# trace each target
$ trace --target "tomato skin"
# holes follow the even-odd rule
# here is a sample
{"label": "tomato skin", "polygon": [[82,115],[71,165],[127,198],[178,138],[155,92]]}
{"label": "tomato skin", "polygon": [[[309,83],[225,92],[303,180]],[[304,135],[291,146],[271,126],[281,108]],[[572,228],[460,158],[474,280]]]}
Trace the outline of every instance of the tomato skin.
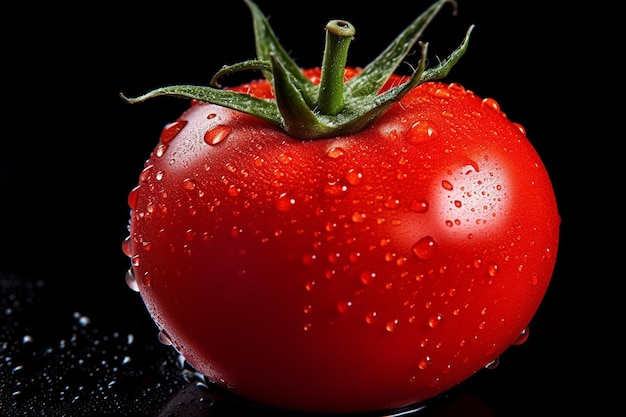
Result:
{"label": "tomato skin", "polygon": [[[258,118],[211,104],[195,102],[175,123],[166,127],[128,199],[131,207],[129,251],[139,292],[157,325],[170,337],[175,347],[197,370],[238,395],[268,406],[309,412],[346,413],[392,409],[427,400],[455,386],[497,358],[524,333],[547,289],[556,260],[560,222],[555,196],[546,169],[520,126],[511,122],[492,100],[483,100],[459,85],[430,82],[418,86],[367,129],[354,135],[305,142],[293,139]],[[239,87],[257,96],[270,96],[266,80]],[[306,73],[312,79],[320,74],[315,68]]]}

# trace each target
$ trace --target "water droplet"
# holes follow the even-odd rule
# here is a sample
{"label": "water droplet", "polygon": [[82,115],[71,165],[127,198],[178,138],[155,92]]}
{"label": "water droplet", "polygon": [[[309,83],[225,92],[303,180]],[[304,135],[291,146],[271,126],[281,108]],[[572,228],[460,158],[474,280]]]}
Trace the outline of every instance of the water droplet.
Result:
{"label": "water droplet", "polygon": [[154,168],[154,166],[153,165],[149,165],[145,167],[144,167],[139,176],[139,182],[142,183],[148,181],[151,175]]}
{"label": "water droplet", "polygon": [[499,358],[495,358],[494,360],[485,365],[485,369],[489,369],[492,370],[498,367],[499,365]]}
{"label": "water droplet", "polygon": [[372,283],[376,276],[376,273],[372,272],[368,270],[365,270],[361,272],[360,276],[360,280],[362,284],[368,285]]}
{"label": "water droplet", "polygon": [[168,334],[167,334],[165,330],[160,330],[158,334],[158,339],[163,345],[170,346],[172,345],[172,341]]}
{"label": "water droplet", "polygon": [[162,132],[161,131],[160,141],[162,144],[166,144],[173,140],[187,124],[189,122],[182,120],[180,120],[166,125]]}
{"label": "water droplet", "polygon": [[496,111],[500,111],[500,107],[497,101],[491,98],[484,98],[482,102],[483,105],[488,107]]}
{"label": "water droplet", "polygon": [[342,314],[343,314],[347,313],[350,308],[352,307],[352,303],[351,301],[341,300],[337,303],[337,310]]}
{"label": "water droplet", "polygon": [[355,223],[361,223],[365,221],[366,217],[365,213],[355,212],[352,214],[351,220]]}
{"label": "water droplet", "polygon": [[513,343],[513,345],[520,345],[526,342],[529,336],[529,331],[528,327],[524,329],[518,337]]}
{"label": "water droplet", "polygon": [[525,136],[526,136],[526,130],[521,124],[514,122],[513,125],[517,127],[520,132]]}
{"label": "water droplet", "polygon": [[432,360],[431,360],[430,356],[425,356],[418,361],[418,365],[417,365],[420,370],[425,370],[430,365]]}
{"label": "water droplet", "polygon": [[187,178],[183,180],[182,185],[184,189],[190,191],[194,189],[195,189],[196,185],[195,181],[193,179]]}
{"label": "water droplet", "polygon": [[418,121],[411,126],[408,130],[406,134],[406,138],[409,143],[415,144],[427,142],[431,140],[437,136],[437,132],[435,128],[434,124],[428,121]]}
{"label": "water droplet", "polygon": [[228,195],[231,197],[235,197],[239,195],[241,191],[242,190],[234,185],[230,185],[227,191]]}
{"label": "water droplet", "polygon": [[498,265],[496,264],[489,264],[488,269],[487,267],[487,272],[489,276],[493,277],[497,274],[498,270]]}
{"label": "water droplet", "polygon": [[411,202],[409,206],[410,210],[411,210],[417,213],[423,213],[427,212],[429,207],[429,203],[425,200],[416,200]]}
{"label": "water droplet", "polygon": [[344,184],[337,182],[330,182],[324,186],[323,191],[326,196],[331,197],[340,197],[347,193],[348,187]]}
{"label": "water droplet", "polygon": [[429,318],[427,323],[430,328],[437,328],[441,323],[443,319],[443,317],[441,314],[438,314],[434,315]]}
{"label": "water droplet", "polygon": [[442,187],[447,190],[449,191],[453,190],[453,185],[447,180],[443,180],[442,183]]}
{"label": "water droplet", "polygon": [[302,260],[303,264],[308,266],[311,265],[312,265],[316,258],[316,255],[312,254],[305,254],[304,256],[303,254]]}
{"label": "water droplet", "polygon": [[350,169],[347,173],[345,177],[346,181],[350,184],[353,185],[357,185],[362,181],[363,175],[361,172],[354,169]]}
{"label": "water droplet", "polygon": [[137,282],[135,278],[134,273],[132,268],[130,268],[127,272],[125,277],[126,283],[130,289],[138,293],[139,289]]}
{"label": "water droplet", "polygon": [[377,312],[373,311],[372,312],[368,312],[365,316],[365,322],[368,324],[373,324],[377,319]]}
{"label": "water droplet", "polygon": [[448,88],[451,92],[456,93],[465,93],[466,91],[466,90],[462,85],[453,82],[448,85]]}
{"label": "water droplet", "polygon": [[384,206],[389,209],[396,209],[400,206],[400,202],[398,199],[390,197],[385,201]]}
{"label": "water droplet", "polygon": [[275,202],[275,206],[278,210],[282,212],[286,212],[290,210],[295,204],[296,203],[295,199],[291,197],[286,193],[282,193]]}
{"label": "water droplet", "polygon": [[130,258],[131,257],[130,242],[130,236],[127,236],[123,241],[121,247],[122,251],[126,256]]}
{"label": "water droplet", "polygon": [[137,199],[137,195],[139,190],[139,186],[135,186],[129,193],[127,198],[127,202],[130,208],[133,210],[136,208]]}
{"label": "water droplet", "polygon": [[168,148],[168,144],[164,144],[162,143],[158,145],[155,151],[156,156],[160,158],[162,157]]}
{"label": "water droplet", "polygon": [[231,133],[232,129],[231,127],[224,125],[216,125],[207,131],[204,136],[204,140],[206,144],[212,145],[216,145],[222,142]]}
{"label": "water droplet", "polygon": [[339,158],[345,155],[346,153],[344,149],[340,147],[333,147],[329,149],[327,154],[330,158],[335,159]]}
{"label": "water droplet", "polygon": [[145,287],[150,287],[151,285],[151,278],[148,272],[145,272],[142,278],[142,282]]}
{"label": "water droplet", "polygon": [[293,157],[289,154],[288,154],[282,153],[284,154],[279,155],[278,160],[281,164],[287,165],[291,163],[293,161]]}
{"label": "water droplet", "polygon": [[394,319],[387,322],[385,326],[385,330],[388,332],[392,332],[396,330],[399,323],[399,321],[398,319]]}
{"label": "water droplet", "polygon": [[341,256],[341,253],[337,252],[330,252],[329,254],[328,252],[327,258],[330,263],[334,263],[338,262]]}
{"label": "water droplet", "polygon": [[435,255],[437,248],[437,244],[435,240],[430,236],[425,236],[412,246],[412,250],[415,255],[420,259],[424,260],[431,259]]}
{"label": "water droplet", "polygon": [[439,88],[434,91],[433,95],[439,98],[447,98],[451,97],[451,92],[446,88]]}

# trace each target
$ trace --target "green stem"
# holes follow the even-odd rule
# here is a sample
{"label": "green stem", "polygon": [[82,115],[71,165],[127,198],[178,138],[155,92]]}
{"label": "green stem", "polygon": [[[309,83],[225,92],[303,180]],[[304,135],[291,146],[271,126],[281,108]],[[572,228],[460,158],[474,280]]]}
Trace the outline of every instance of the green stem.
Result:
{"label": "green stem", "polygon": [[348,49],[355,33],[355,28],[349,22],[342,20],[331,20],[326,27],[326,44],[322,64],[321,77],[318,101],[318,109],[322,114],[332,116],[336,115],[344,109],[344,75],[347,58]]}

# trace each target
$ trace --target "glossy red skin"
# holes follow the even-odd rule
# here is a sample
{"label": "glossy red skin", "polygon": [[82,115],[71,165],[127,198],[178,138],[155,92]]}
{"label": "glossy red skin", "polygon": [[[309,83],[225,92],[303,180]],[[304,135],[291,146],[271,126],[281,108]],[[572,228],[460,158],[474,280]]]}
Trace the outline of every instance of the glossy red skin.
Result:
{"label": "glossy red skin", "polygon": [[[129,196],[131,211],[129,254],[140,293],[157,325],[168,334],[177,350],[200,372],[241,396],[268,406],[312,412],[359,412],[397,408],[426,400],[453,387],[496,359],[524,333],[544,296],[555,265],[560,220],[553,190],[545,167],[520,126],[510,122],[491,99],[485,101],[457,84],[427,83],[419,86],[365,131],[349,136],[302,142],[253,117],[211,104],[195,103],[178,119],[188,123],[173,139],[176,124],[165,128],[161,141],[147,161],[138,186]],[[240,87],[258,96],[270,96],[267,82],[261,81]],[[219,144],[209,145],[212,129],[224,137]]]}

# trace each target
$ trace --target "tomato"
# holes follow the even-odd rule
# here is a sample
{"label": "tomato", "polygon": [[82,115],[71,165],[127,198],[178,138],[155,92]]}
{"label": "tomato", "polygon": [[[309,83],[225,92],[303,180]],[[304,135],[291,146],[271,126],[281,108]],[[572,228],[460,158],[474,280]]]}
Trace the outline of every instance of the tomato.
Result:
{"label": "tomato", "polygon": [[[494,100],[481,98],[459,84],[428,80],[413,87],[365,127],[352,132],[303,140],[269,122],[266,118],[197,99],[175,121],[165,127],[128,199],[131,210],[128,239],[123,248],[133,263],[128,276],[166,340],[201,374],[234,394],[263,405],[288,410],[327,413],[347,413],[390,410],[426,401],[452,388],[496,360],[510,346],[521,343],[549,285],[556,259],[560,219],[549,175],[522,127],[509,119]],[[280,94],[269,79],[259,79],[226,90],[269,100]],[[316,86],[323,77],[324,67],[304,70],[302,74]],[[408,78],[392,73],[383,90],[406,83]],[[367,70],[347,67],[344,74],[347,81]]]}

